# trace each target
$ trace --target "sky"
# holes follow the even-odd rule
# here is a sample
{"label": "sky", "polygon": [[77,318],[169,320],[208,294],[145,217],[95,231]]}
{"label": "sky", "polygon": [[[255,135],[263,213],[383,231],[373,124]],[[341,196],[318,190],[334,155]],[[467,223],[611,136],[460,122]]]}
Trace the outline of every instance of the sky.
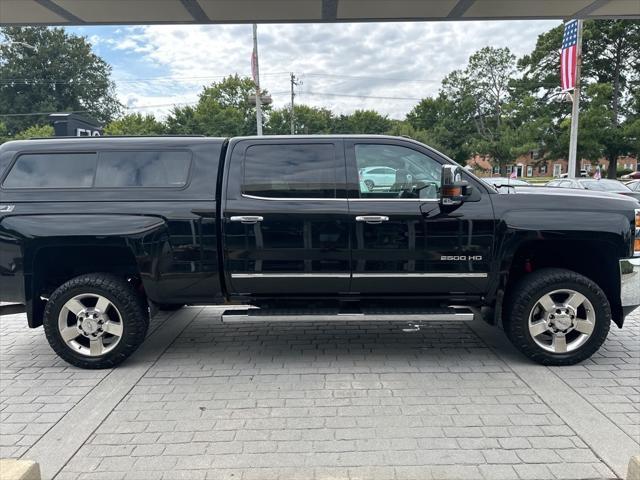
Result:
{"label": "sky", "polygon": [[[465,22],[302,24],[267,24],[258,26],[260,85],[271,93],[276,109],[288,105],[290,98],[290,71],[302,82],[296,89],[296,102],[328,108],[337,113],[350,113],[357,109],[374,109],[395,119],[402,119],[421,98],[437,94],[442,79],[453,70],[464,68],[470,55],[484,46],[507,47],[518,57],[531,51],[539,34],[558,25],[560,21],[515,21]],[[87,37],[94,47],[94,51],[112,65],[118,96],[129,112],[151,113],[163,119],[174,105],[195,104],[202,87],[231,74],[251,76],[252,25],[158,25],[154,26],[104,26],[67,28],[69,32]]]}

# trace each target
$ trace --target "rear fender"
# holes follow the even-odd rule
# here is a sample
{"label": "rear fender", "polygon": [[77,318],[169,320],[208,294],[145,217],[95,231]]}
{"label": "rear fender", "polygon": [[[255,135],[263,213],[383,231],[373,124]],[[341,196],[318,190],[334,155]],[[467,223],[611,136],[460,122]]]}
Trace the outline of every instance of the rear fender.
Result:
{"label": "rear fender", "polygon": [[43,287],[43,279],[38,276],[38,255],[48,248],[62,248],[67,252],[80,251],[87,248],[96,249],[95,256],[107,248],[126,248],[135,262],[135,267],[148,297],[153,301],[161,297],[158,291],[158,280],[163,257],[171,254],[167,224],[162,217],[135,215],[28,215],[3,218],[2,224],[3,230],[15,238],[22,248],[23,260],[23,272],[16,272],[16,279],[23,275],[25,301],[30,326],[40,326],[44,303],[38,298]]}

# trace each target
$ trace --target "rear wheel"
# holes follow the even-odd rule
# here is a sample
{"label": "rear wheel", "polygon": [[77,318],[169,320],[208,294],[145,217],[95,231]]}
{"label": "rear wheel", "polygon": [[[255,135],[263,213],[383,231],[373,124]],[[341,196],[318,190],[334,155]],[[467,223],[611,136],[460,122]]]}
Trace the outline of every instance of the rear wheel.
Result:
{"label": "rear wheel", "polygon": [[510,295],[505,320],[505,330],[512,343],[525,355],[537,362],[546,365],[572,365],[588,358],[597,351],[607,337],[611,320],[610,305],[602,289],[590,279],[572,271],[561,269],[543,269],[528,275],[521,280]]}
{"label": "rear wheel", "polygon": [[112,367],[122,362],[133,353],[144,340],[148,326],[148,312],[141,298],[130,284],[123,279],[109,274],[96,273],[83,275],[70,280],[54,291],[47,303],[44,314],[44,326],[46,337],[54,351],[67,362],[81,368],[95,369]]}
{"label": "rear wheel", "polygon": [[371,191],[372,191],[375,186],[374,182],[372,180],[368,179],[364,181],[364,183],[370,192]]}

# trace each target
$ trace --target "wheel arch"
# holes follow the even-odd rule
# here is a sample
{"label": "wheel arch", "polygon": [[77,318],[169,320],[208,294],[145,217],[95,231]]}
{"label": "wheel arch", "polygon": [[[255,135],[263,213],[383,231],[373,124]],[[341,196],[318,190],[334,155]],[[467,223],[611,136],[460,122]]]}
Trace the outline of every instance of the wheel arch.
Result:
{"label": "wheel arch", "polygon": [[621,329],[624,319],[620,298],[620,275],[618,261],[621,255],[620,237],[600,235],[589,238],[577,238],[573,237],[548,239],[527,237],[516,244],[508,256],[508,260],[503,263],[501,273],[501,287],[504,291],[507,298],[510,292],[517,283],[529,273],[545,268],[562,268],[576,272],[594,281],[604,292],[610,304],[613,320]]}
{"label": "wheel arch", "polygon": [[34,328],[41,325],[46,300],[53,290],[66,281],[81,274],[96,272],[106,272],[138,282],[142,294],[153,298],[157,297],[155,290],[157,283],[152,280],[157,277],[161,263],[159,259],[164,252],[170,251],[166,222],[160,217],[130,215],[35,215],[12,218],[12,229],[21,235],[23,248],[25,301],[29,327]]}

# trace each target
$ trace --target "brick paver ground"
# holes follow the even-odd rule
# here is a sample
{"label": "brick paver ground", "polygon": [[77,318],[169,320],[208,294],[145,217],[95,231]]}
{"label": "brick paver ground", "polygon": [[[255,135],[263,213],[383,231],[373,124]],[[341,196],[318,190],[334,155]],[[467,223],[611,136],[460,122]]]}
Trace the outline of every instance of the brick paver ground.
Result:
{"label": "brick paver ground", "polygon": [[[431,323],[415,334],[402,332],[402,323],[331,324],[327,323],[222,325],[217,308],[191,308],[178,313],[193,315],[193,320],[139,379],[120,402],[90,433],[69,431],[69,435],[85,434],[88,438],[59,471],[55,479],[313,479],[616,479],[615,471],[537,393],[534,385],[525,384],[499,350],[490,347],[465,323]],[[91,390],[98,391],[106,375],[119,375],[119,371],[83,371],[66,365],[50,351],[41,329],[27,330],[24,315],[4,316],[0,322],[0,457],[20,457]],[[636,312],[621,331],[614,327],[603,349],[590,360],[578,366],[543,370],[558,377],[634,440],[640,443],[640,316]],[[152,322],[157,330],[172,319],[162,314]]]}

